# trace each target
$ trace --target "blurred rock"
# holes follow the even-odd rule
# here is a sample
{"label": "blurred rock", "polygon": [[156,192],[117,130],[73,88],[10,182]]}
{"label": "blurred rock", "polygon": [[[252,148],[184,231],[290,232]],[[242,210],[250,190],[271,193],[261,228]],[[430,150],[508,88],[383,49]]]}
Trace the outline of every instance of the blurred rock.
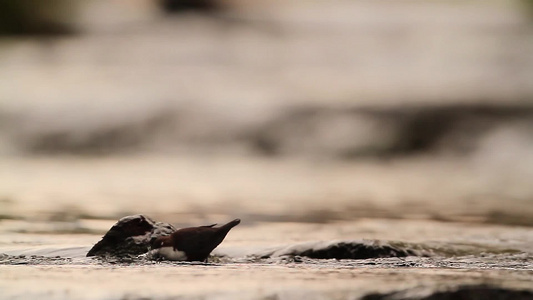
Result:
{"label": "blurred rock", "polygon": [[5,144],[31,154],[83,154],[94,155],[160,151],[175,152],[190,150],[207,152],[240,150],[267,156],[297,156],[326,157],[340,159],[351,159],[375,157],[381,158],[399,156],[438,153],[450,153],[461,155],[473,153],[486,144],[485,138],[505,127],[505,134],[517,135],[526,143],[533,140],[533,106],[522,104],[498,105],[483,105],[479,104],[401,107],[347,107],[305,106],[277,111],[266,118],[243,120],[230,116],[221,116],[207,110],[190,111],[187,107],[172,107],[145,112],[142,116],[119,119],[86,121],[86,124],[52,123],[48,126],[37,126],[42,118],[53,118],[49,116],[27,118],[22,116],[5,118],[5,124],[0,124],[0,131],[4,131]]}
{"label": "blurred rock", "polygon": [[224,6],[224,1],[218,0],[159,0],[159,4],[164,11],[168,13],[172,13],[188,11],[207,12],[213,12],[222,9]]}
{"label": "blurred rock", "polygon": [[76,1],[60,0],[19,0],[15,1],[0,1],[0,35],[53,35],[73,33],[75,31],[71,20],[75,6]]}

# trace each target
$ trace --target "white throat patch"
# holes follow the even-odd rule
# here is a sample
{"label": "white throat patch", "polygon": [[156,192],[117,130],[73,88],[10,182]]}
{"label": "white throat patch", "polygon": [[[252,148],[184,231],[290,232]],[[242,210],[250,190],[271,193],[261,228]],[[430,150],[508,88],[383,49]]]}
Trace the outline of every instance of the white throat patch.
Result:
{"label": "white throat patch", "polygon": [[154,250],[157,251],[158,255],[168,260],[181,261],[187,260],[187,256],[186,256],[185,252],[172,249],[174,248],[172,247],[162,247]]}

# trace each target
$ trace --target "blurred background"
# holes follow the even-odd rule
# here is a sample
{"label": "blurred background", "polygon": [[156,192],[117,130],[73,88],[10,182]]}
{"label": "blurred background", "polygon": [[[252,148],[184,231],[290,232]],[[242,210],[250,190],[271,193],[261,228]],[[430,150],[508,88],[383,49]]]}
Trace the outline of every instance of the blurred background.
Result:
{"label": "blurred background", "polygon": [[249,224],[260,221],[328,222],[366,218],[425,219],[487,223],[533,225],[533,12],[531,1],[491,0],[454,1],[250,0],[21,0],[0,2],[0,218],[57,221],[92,219],[116,219],[128,214],[141,213],[180,225],[223,220],[237,216]]}

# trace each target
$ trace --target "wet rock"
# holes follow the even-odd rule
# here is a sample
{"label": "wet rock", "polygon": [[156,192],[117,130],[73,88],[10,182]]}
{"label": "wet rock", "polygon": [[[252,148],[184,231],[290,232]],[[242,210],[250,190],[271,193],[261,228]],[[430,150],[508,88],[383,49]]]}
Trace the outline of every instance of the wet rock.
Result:
{"label": "wet rock", "polygon": [[529,300],[533,299],[533,291],[509,289],[495,286],[485,285],[471,285],[469,286],[461,286],[445,291],[437,291],[421,296],[414,296],[408,291],[395,292],[386,294],[372,294],[364,296],[361,300],[458,300],[456,299],[481,300],[489,299],[498,300]]}
{"label": "wet rock", "polygon": [[412,249],[394,246],[376,241],[345,241],[337,242],[331,242],[307,243],[295,245],[272,252],[263,254],[262,257],[297,256],[306,257],[316,259],[360,259],[377,258],[396,257],[419,256],[427,256],[428,254]]}
{"label": "wet rock", "polygon": [[0,265],[63,265],[72,263],[72,259],[68,258],[58,257],[60,256],[53,257],[49,257],[34,255],[29,256],[21,255],[8,255],[2,253],[0,256]]}
{"label": "wet rock", "polygon": [[323,249],[311,249],[302,252],[298,255],[313,258],[332,259],[330,258],[341,259],[362,259],[371,258],[396,257],[417,256],[414,251],[407,249],[400,249],[387,245],[372,245],[352,243],[338,243],[340,244],[332,245]]}
{"label": "wet rock", "polygon": [[169,223],[156,222],[149,218],[143,215],[134,215],[121,218],[102,238],[102,239],[89,250],[86,256],[99,256],[124,257],[140,255],[146,253],[149,249],[150,242],[160,236],[169,235],[177,229]]}

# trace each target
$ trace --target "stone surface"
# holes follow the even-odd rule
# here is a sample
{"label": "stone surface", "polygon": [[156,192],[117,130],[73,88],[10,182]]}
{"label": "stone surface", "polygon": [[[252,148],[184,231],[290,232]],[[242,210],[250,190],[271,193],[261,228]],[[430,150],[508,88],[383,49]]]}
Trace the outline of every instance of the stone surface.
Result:
{"label": "stone surface", "polygon": [[160,236],[168,235],[175,231],[175,227],[168,223],[156,222],[144,215],[134,215],[121,218],[103,237],[100,241],[91,248],[86,256],[106,256],[123,257],[140,255],[146,253],[149,249],[150,241]]}
{"label": "stone surface", "polygon": [[430,257],[432,252],[418,249],[412,245],[394,245],[386,241],[370,240],[347,240],[345,241],[334,241],[312,242],[301,243],[257,253],[256,256],[263,258],[298,257],[305,257],[313,259],[358,259],[401,257],[413,256],[426,257]]}

